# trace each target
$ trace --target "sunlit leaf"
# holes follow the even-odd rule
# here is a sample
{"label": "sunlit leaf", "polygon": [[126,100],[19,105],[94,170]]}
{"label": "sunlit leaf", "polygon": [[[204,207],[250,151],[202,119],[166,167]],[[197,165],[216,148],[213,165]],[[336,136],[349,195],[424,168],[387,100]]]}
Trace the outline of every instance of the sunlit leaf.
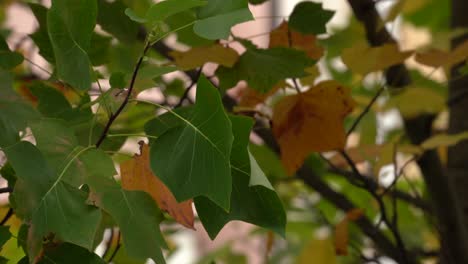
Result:
{"label": "sunlit leaf", "polygon": [[127,190],[135,190],[144,191],[151,195],[161,209],[168,212],[179,223],[189,228],[194,229],[194,216],[192,208],[192,200],[188,200],[181,203],[178,203],[170,191],[151,171],[149,163],[149,147],[145,144],[141,144],[141,154],[136,156],[132,159],[121,164],[121,179],[123,188]]}
{"label": "sunlit leaf", "polygon": [[350,89],[334,81],[326,81],[320,83],[306,92],[299,94],[285,97],[274,106],[273,123],[273,133],[281,148],[281,159],[286,168],[289,175],[293,174],[302,164],[307,156],[313,151],[322,152],[344,148],[346,136],[343,125],[343,120],[352,110],[355,104],[350,95]]}

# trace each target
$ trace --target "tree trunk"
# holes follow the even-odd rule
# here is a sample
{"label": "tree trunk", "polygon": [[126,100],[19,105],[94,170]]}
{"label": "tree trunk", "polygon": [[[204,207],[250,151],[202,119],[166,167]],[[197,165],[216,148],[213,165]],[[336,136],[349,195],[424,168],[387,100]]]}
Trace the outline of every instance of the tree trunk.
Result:
{"label": "tree trunk", "polygon": [[[450,134],[456,134],[462,132],[468,131],[468,75],[461,76],[458,69],[464,64],[454,65],[451,71],[451,75],[449,85],[449,97],[448,104],[450,112],[449,126],[448,130]],[[448,149],[448,155],[447,174],[454,184],[459,203],[462,208],[464,216],[464,223],[468,228],[468,140],[466,140]],[[467,14],[468,6],[468,1],[464,0],[452,0],[451,30],[468,27],[468,18]],[[452,40],[452,49],[468,39],[467,33]],[[466,248],[468,252],[468,245]]]}

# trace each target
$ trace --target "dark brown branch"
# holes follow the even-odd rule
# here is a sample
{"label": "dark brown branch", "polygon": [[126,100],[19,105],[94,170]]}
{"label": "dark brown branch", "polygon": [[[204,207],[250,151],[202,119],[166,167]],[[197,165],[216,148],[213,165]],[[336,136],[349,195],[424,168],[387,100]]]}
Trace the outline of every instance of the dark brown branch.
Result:
{"label": "dark brown branch", "polygon": [[0,188],[0,194],[5,193],[10,193],[14,190],[10,187],[3,187],[5,188]]}
{"label": "dark brown branch", "polygon": [[149,42],[147,42],[143,51],[134,69],[129,87],[128,91],[127,89],[127,94],[124,100],[116,112],[111,115],[103,131],[96,144],[96,148],[100,148],[99,147],[105,139],[110,128],[112,124],[117,118],[123,110],[128,103],[133,91],[136,78],[144,58],[151,45]]}
{"label": "dark brown branch", "polygon": [[184,92],[184,93],[179,100],[179,102],[173,107],[175,108],[179,107],[183,104],[184,100],[188,98],[189,93],[193,87],[194,87],[202,72],[203,68],[203,67],[204,66],[200,67],[193,79],[191,79],[191,82],[187,87]]}

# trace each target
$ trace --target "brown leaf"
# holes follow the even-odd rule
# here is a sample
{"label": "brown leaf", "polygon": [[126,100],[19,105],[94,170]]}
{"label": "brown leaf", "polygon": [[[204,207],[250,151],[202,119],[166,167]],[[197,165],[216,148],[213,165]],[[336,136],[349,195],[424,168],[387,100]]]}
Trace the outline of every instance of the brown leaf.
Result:
{"label": "brown leaf", "polygon": [[228,67],[232,67],[237,61],[239,57],[238,53],[233,49],[228,47],[224,47],[219,44],[214,44],[214,45],[195,47],[185,52],[173,51],[168,54],[174,58],[174,62],[180,69],[184,70],[188,70],[193,69],[199,67],[208,62],[212,62]]}
{"label": "brown leaf", "polygon": [[153,174],[150,168],[149,161],[149,146],[140,142],[141,146],[141,155],[135,155],[134,158],[125,162],[121,166],[121,173],[122,187],[127,190],[133,190],[144,191],[151,195],[161,209],[167,212],[179,223],[189,228],[194,229],[194,216],[192,206],[193,201],[189,200],[179,203],[176,200],[171,192],[158,177]]}
{"label": "brown leaf", "polygon": [[344,63],[353,72],[358,74],[365,75],[371,72],[382,70],[396,64],[401,63],[413,54],[413,51],[400,51],[396,44],[387,44],[376,47],[370,47],[365,43],[361,43],[350,48],[344,49],[341,56]]}
{"label": "brown leaf", "polygon": [[267,98],[275,94],[279,89],[287,86],[286,81],[282,81],[276,85],[266,93],[261,93],[249,87],[246,87],[242,92],[239,103],[239,106],[246,107],[254,107],[258,104],[260,104],[264,102]]}
{"label": "brown leaf", "polygon": [[289,47],[304,51],[311,58],[316,60],[320,59],[323,55],[323,48],[318,45],[317,40],[315,36],[310,34],[306,35],[293,30],[288,27],[288,22],[284,21],[274,30],[270,34],[270,40],[269,47]]}
{"label": "brown leaf", "polygon": [[355,104],[351,97],[349,88],[343,86],[335,81],[324,81],[311,88],[307,92],[290,96],[284,98],[276,104],[273,110],[273,133],[279,144],[281,149],[281,159],[289,175],[293,174],[302,164],[307,156],[313,151],[322,152],[344,148],[346,137],[343,124],[343,120],[347,114],[351,112]]}

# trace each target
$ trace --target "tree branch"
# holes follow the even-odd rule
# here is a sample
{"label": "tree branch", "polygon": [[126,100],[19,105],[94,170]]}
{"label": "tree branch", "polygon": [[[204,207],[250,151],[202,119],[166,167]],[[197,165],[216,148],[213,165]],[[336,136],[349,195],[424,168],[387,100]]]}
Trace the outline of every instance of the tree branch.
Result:
{"label": "tree branch", "polygon": [[[444,175],[443,168],[437,153],[433,150],[424,153],[417,162],[422,172],[432,201],[434,205],[434,211],[440,226],[440,233],[443,247],[444,256],[448,256],[445,260],[449,263],[457,263],[457,260],[468,259],[468,233],[463,218],[462,211],[454,194],[454,189],[449,179]],[[356,17],[364,25],[367,39],[372,46],[378,46],[388,43],[395,43],[395,41],[385,27],[379,27],[383,22],[375,8],[373,0],[348,0],[348,1]],[[404,122],[407,134],[413,144],[419,144],[431,135],[431,126],[434,115],[422,115],[412,119],[405,119]],[[409,84],[411,81],[410,75],[404,64],[398,64],[387,69],[385,73],[387,85],[395,87],[403,87]]]}
{"label": "tree branch", "polygon": [[96,144],[96,148],[100,148],[99,147],[105,139],[110,128],[112,124],[117,118],[123,110],[128,103],[129,100],[132,94],[137,75],[142,63],[145,56],[151,45],[149,42],[146,42],[145,47],[139,59],[138,60],[133,72],[130,84],[126,96],[124,100],[116,112],[111,115],[103,131]]}

